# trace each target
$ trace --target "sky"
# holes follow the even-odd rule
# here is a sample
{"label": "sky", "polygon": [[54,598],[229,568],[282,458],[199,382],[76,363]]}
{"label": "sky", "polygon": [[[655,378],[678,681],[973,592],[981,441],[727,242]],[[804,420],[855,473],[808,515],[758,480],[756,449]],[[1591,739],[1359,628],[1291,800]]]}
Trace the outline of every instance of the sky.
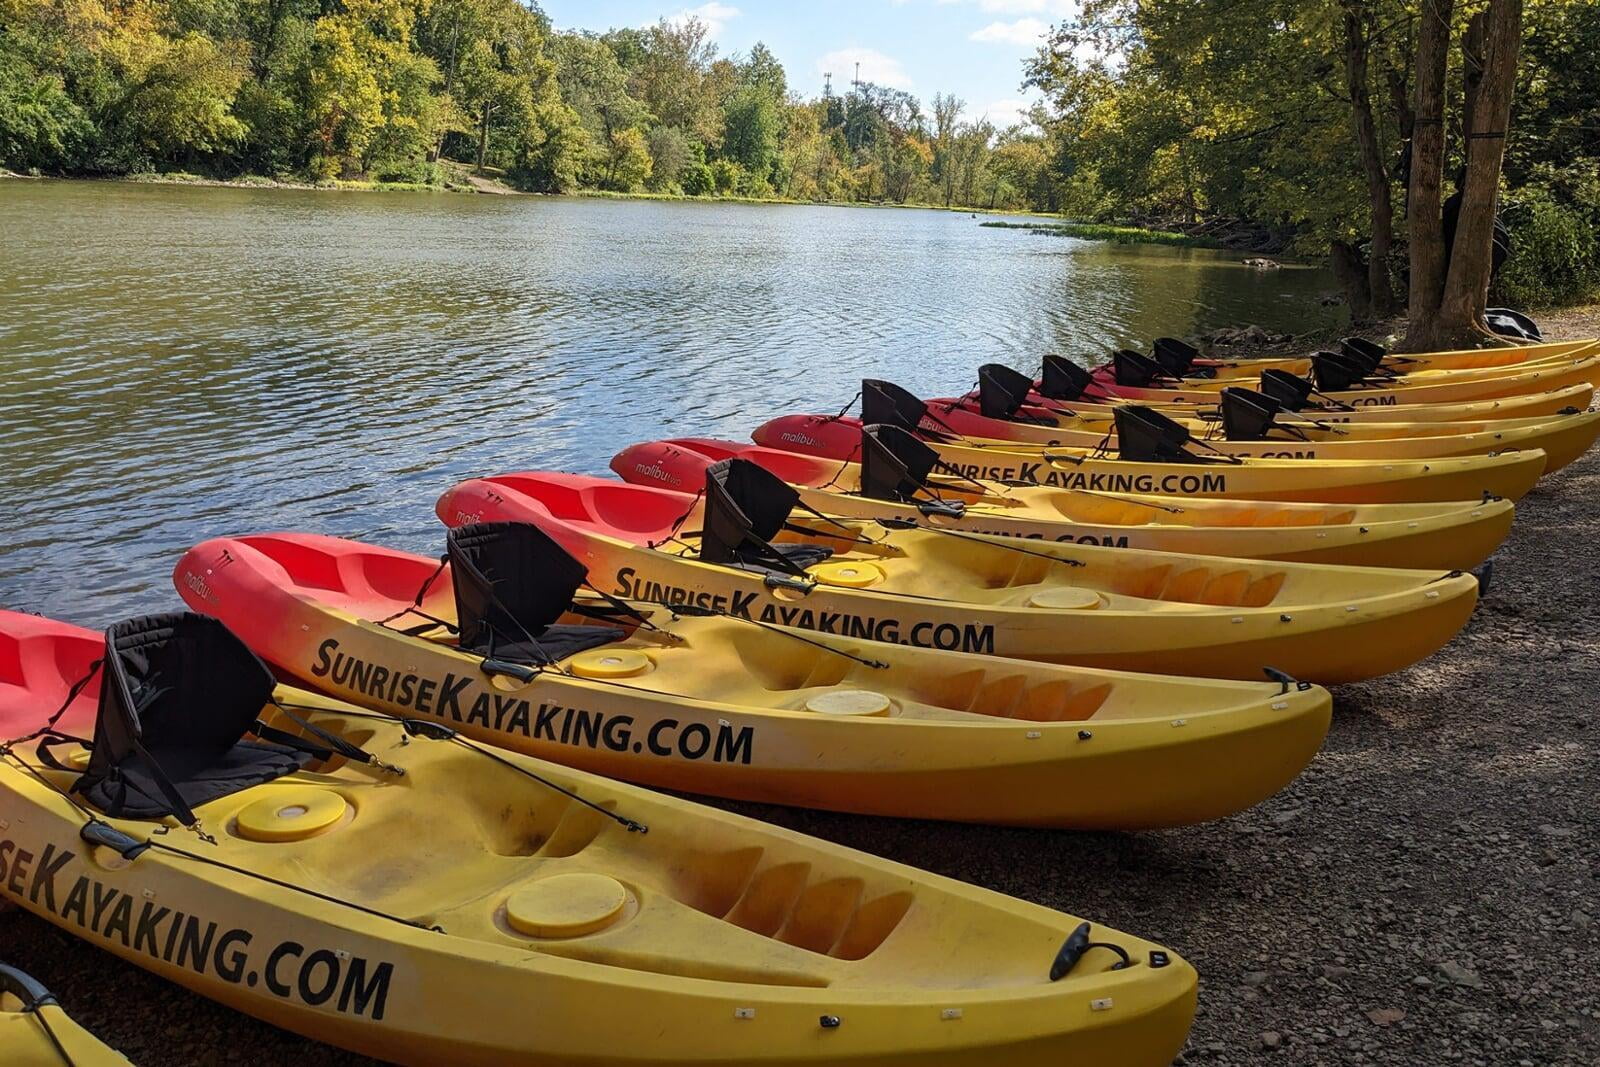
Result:
{"label": "sky", "polygon": [[721,54],[743,53],[758,41],[764,42],[786,67],[790,89],[809,97],[822,94],[824,72],[832,72],[835,93],[847,90],[858,60],[862,79],[914,93],[926,104],[936,92],[953,93],[967,104],[963,119],[985,117],[1001,128],[1017,120],[1034,95],[1020,90],[1024,60],[1032,54],[1052,24],[1072,16],[1077,0],[742,0],[660,2],[649,0],[538,0],[557,28],[602,31],[618,26],[643,26],[693,13],[708,25]]}

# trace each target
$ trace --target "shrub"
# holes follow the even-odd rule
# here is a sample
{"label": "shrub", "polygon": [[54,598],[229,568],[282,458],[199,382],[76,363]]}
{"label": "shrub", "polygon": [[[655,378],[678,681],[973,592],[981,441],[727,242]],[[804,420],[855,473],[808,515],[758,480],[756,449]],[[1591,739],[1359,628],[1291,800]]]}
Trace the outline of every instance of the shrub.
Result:
{"label": "shrub", "polygon": [[711,167],[703,162],[691,161],[680,171],[679,181],[685,194],[693,196],[709,196],[715,191],[715,182]]}
{"label": "shrub", "polygon": [[1530,185],[1506,200],[1503,218],[1512,234],[1512,250],[1495,285],[1495,302],[1520,308],[1579,303],[1600,293],[1600,239],[1596,238],[1595,220],[1577,207],[1558,201],[1547,189]]}
{"label": "shrub", "polygon": [[735,162],[728,160],[718,160],[711,164],[711,174],[716,195],[727,195],[731,193],[738,187],[743,169]]}

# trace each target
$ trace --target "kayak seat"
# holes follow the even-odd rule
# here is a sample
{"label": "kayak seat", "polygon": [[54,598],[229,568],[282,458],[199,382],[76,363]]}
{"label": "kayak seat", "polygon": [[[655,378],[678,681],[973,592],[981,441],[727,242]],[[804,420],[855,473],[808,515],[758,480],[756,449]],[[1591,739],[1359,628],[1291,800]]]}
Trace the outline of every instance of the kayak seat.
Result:
{"label": "kayak seat", "polygon": [[623,639],[626,632],[619,627],[556,623],[571,609],[577,589],[587,581],[587,569],[539,527],[524,522],[477,523],[450,530],[447,546],[459,631],[459,647],[484,657],[534,665],[548,663]]}
{"label": "kayak seat", "polygon": [[799,500],[799,493],[764,467],[736,456],[706,468],[704,527],[700,535],[700,558],[705,562],[798,575],[833,555],[832,548],[808,542],[773,544],[774,539],[787,528],[789,516]]}
{"label": "kayak seat", "polygon": [[293,773],[312,761],[312,753],[269,742],[242,739],[270,700],[276,682],[267,667],[216,618],[185,612],[139,617],[113,624],[106,632],[99,703],[88,767],[72,788],[102,812],[120,818],[153,819],[176,816],[186,824],[193,824],[192,808]]}
{"label": "kayak seat", "polygon": [[927,413],[927,406],[922,400],[903,388],[887,381],[872,379],[862,379],[861,420],[862,425],[884,424],[897,426],[911,433],[918,432]]}

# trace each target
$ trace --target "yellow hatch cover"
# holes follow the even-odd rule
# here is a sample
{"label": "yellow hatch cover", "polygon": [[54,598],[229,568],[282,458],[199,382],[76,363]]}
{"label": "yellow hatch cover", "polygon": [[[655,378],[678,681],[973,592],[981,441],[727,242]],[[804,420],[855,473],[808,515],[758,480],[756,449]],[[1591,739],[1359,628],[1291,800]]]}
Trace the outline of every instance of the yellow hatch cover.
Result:
{"label": "yellow hatch cover", "polygon": [[516,890],[506,903],[507,920],[515,929],[534,938],[572,938],[596,932],[612,924],[622,913],[627,901],[627,889],[614,878],[598,873],[572,872],[539,879]]}
{"label": "yellow hatch cover", "polygon": [[339,822],[350,806],[343,796],[331,790],[315,787],[273,789],[270,795],[249,805],[240,811],[236,820],[238,833],[246,839],[263,842],[279,842],[306,839]]}
{"label": "yellow hatch cover", "polygon": [[836,561],[820,563],[810,568],[808,573],[819,582],[829,585],[854,588],[868,587],[882,581],[885,575],[883,570],[875,564],[855,561]]}
{"label": "yellow hatch cover", "polygon": [[805,706],[807,710],[820,714],[842,716],[884,716],[890,709],[891,703],[888,697],[875,692],[856,689],[839,689],[816,694],[807,700]]}
{"label": "yellow hatch cover", "polygon": [[1101,606],[1102,600],[1099,594],[1092,590],[1074,587],[1056,587],[1033,593],[1029,599],[1029,604],[1034,607],[1050,609],[1093,610]]}
{"label": "yellow hatch cover", "polygon": [[569,663],[570,670],[579,677],[600,679],[632,677],[643,674],[652,669],[653,663],[643,652],[630,649],[594,649],[573,656]]}

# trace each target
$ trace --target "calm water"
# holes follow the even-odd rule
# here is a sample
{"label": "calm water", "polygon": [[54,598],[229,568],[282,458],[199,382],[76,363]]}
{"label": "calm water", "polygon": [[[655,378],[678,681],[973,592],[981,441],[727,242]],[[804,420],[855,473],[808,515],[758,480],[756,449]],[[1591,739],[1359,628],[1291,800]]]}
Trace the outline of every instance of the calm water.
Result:
{"label": "calm water", "polygon": [[939,212],[402,194],[346,194],[0,181],[0,491],[0,605],[98,625],[125,614],[178,606],[168,575],[179,552],[204,537],[264,529],[309,529],[435,552],[443,542],[431,505],[440,491],[466,475],[542,467],[601,473],[618,447],[648,437],[707,433],[742,439],[759,420],[785,410],[838,409],[868,372],[930,395],[962,389],[992,359],[1031,369],[1046,350],[1092,358],[1109,345],[1245,321],[1299,332],[1334,319],[1317,298],[1334,284],[1320,271],[1252,272],[1229,254],[1090,243],[982,227],[968,215]]}

